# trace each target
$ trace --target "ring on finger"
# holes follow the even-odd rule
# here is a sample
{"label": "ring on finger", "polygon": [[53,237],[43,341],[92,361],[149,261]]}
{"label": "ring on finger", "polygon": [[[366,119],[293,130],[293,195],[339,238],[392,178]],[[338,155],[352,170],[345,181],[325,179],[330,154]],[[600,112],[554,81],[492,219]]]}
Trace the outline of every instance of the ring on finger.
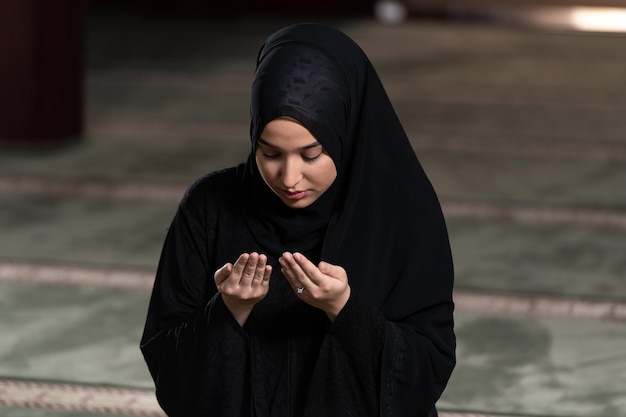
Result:
{"label": "ring on finger", "polygon": [[304,290],[304,287],[300,287],[296,289],[296,290],[298,294],[302,294]]}

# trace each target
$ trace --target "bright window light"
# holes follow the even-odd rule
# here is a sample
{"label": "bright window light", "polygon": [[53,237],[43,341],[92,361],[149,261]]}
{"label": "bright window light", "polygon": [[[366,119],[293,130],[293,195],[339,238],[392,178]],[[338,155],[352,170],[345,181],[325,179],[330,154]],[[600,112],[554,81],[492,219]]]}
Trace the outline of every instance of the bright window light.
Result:
{"label": "bright window light", "polygon": [[570,21],[573,27],[578,30],[587,31],[614,32],[626,32],[626,9],[618,8],[606,8],[584,7],[575,7],[571,9],[570,17]]}

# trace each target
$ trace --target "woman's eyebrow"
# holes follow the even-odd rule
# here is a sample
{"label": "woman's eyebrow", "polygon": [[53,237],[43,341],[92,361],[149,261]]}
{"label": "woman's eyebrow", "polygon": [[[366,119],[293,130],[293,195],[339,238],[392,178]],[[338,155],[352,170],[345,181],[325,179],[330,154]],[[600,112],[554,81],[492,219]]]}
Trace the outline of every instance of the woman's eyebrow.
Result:
{"label": "woman's eyebrow", "polygon": [[[313,148],[322,145],[317,141],[310,144],[298,148],[298,150],[303,150]],[[266,146],[277,149],[281,149],[278,146],[274,145],[259,137],[257,141]]]}

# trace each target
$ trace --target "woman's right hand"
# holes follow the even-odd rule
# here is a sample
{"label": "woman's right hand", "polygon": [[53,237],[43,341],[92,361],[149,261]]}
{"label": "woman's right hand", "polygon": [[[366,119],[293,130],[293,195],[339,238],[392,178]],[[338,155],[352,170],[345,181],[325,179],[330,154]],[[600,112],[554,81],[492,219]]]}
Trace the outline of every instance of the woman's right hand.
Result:
{"label": "woman's right hand", "polygon": [[266,255],[254,252],[250,254],[245,253],[241,255],[234,264],[228,263],[214,273],[214,280],[218,290],[221,294],[224,303],[239,324],[243,326],[254,306],[265,297],[269,289],[269,283],[272,267],[267,264],[267,259]]}

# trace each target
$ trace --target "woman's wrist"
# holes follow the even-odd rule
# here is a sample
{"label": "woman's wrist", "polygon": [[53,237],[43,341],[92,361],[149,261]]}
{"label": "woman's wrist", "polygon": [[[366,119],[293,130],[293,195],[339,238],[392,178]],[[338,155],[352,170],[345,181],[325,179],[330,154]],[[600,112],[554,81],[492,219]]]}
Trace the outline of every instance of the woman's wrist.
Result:
{"label": "woman's wrist", "polygon": [[255,304],[246,304],[242,303],[234,302],[230,299],[222,294],[222,299],[224,304],[228,310],[238,323],[243,327],[249,316]]}
{"label": "woman's wrist", "polygon": [[334,322],[337,317],[343,309],[347,303],[350,297],[351,291],[349,285],[346,290],[325,312],[330,321]]}

